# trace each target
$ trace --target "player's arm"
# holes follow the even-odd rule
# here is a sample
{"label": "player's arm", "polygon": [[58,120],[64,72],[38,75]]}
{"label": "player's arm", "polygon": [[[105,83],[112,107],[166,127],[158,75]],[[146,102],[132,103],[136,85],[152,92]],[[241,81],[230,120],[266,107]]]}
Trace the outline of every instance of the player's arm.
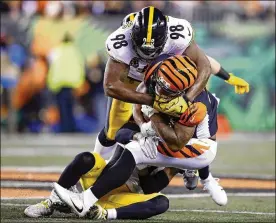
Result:
{"label": "player's arm", "polygon": [[105,95],[116,99],[131,103],[140,104],[152,105],[153,101],[153,100],[152,96],[148,95],[148,94],[136,92],[136,91],[129,88],[126,84],[121,81],[121,77],[127,77],[127,75],[129,71],[129,66],[126,64],[117,61],[111,58],[109,58],[107,62],[104,77],[104,87]]}
{"label": "player's arm", "polygon": [[[133,117],[137,125],[141,128],[141,126],[147,121],[144,118],[143,114],[141,110],[141,104],[135,104],[133,107]],[[141,93],[146,93],[147,91],[146,84],[145,86],[144,82],[141,82],[138,86],[136,90],[137,91]]]}
{"label": "player's arm", "polygon": [[211,70],[212,74],[224,80],[229,84],[235,86],[235,93],[239,94],[248,93],[249,91],[249,85],[246,81],[241,78],[237,77],[231,73],[227,72],[221,65],[218,61],[213,58],[209,56],[207,56],[210,62],[211,66]]}
{"label": "player's arm", "polygon": [[189,89],[186,95],[189,100],[192,101],[194,100],[196,96],[200,94],[203,89],[205,88],[209,78],[211,74],[211,66],[209,61],[207,57],[203,51],[199,48],[194,40],[193,39],[189,46],[184,52],[183,54],[186,55],[191,58],[191,60],[195,62],[197,66],[198,74],[198,76],[193,86],[189,88]]}
{"label": "player's arm", "polygon": [[178,151],[182,149],[188,142],[192,137],[194,133],[195,129],[195,126],[191,127],[187,126],[184,125],[179,122],[176,122],[172,127],[169,125],[164,117],[165,116],[160,113],[154,113],[150,118],[152,125],[154,129],[157,133],[165,142],[169,148],[173,151]]}
{"label": "player's arm", "polygon": [[179,170],[175,168],[169,168],[167,167],[162,170],[156,169],[152,172],[149,172],[147,168],[139,172],[139,178],[141,187],[146,195],[147,194],[155,193],[159,192],[166,187],[167,187],[172,178],[179,172]]}
{"label": "player's arm", "polygon": [[[173,128],[168,123],[165,118],[166,115],[162,113],[154,113],[156,114],[150,116],[148,115],[151,121],[151,125],[158,135],[164,140],[171,150],[176,151],[182,149],[185,144],[189,141],[193,134],[195,129],[194,127],[188,127],[181,124],[176,123]],[[146,121],[142,112],[141,111],[141,105],[135,104],[133,107],[133,115],[134,119],[139,126],[142,131],[142,126]],[[141,83],[137,88],[136,90],[140,92],[146,92],[147,88],[145,84]]]}

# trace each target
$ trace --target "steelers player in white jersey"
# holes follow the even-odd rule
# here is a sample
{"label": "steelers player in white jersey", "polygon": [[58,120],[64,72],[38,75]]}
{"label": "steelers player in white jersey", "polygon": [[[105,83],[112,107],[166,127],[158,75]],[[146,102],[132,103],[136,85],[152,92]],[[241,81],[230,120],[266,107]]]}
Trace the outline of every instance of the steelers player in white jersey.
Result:
{"label": "steelers player in white jersey", "polygon": [[[163,13],[155,7],[149,6],[136,13],[129,14],[123,21],[122,26],[109,35],[105,44],[106,50],[109,56],[106,66],[104,77],[104,88],[106,96],[108,96],[106,123],[103,129],[98,135],[94,150],[99,153],[107,160],[111,156],[116,143],[115,138],[116,132],[128,121],[132,114],[132,104],[143,104],[155,107],[159,99],[158,97],[152,97],[151,95],[137,92],[135,90],[138,85],[144,78],[144,72],[150,63],[160,54],[187,55],[195,62],[198,69],[198,77],[195,83],[187,92],[187,97],[191,102],[204,89],[211,73],[216,75],[235,87],[236,93],[241,94],[249,91],[249,86],[247,82],[225,71],[215,59],[205,55],[203,51],[198,47],[194,38],[194,31],[190,23],[186,20],[163,15]],[[186,107],[180,104],[176,104],[171,106],[173,102],[167,102],[171,109],[166,111],[167,113],[181,110],[182,113]],[[140,131],[145,132],[147,126],[143,125]]]}

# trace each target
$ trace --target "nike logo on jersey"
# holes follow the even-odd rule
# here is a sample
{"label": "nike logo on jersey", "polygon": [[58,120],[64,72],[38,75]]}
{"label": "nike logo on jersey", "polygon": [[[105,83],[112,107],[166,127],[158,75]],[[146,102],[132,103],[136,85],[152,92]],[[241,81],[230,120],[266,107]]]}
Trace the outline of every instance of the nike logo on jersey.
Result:
{"label": "nike logo on jersey", "polygon": [[70,199],[71,201],[76,210],[80,213],[83,211],[83,206],[81,209],[75,205],[75,204],[71,198]]}
{"label": "nike logo on jersey", "polygon": [[189,27],[188,29],[188,33],[189,31],[188,36],[191,36],[191,33]]}

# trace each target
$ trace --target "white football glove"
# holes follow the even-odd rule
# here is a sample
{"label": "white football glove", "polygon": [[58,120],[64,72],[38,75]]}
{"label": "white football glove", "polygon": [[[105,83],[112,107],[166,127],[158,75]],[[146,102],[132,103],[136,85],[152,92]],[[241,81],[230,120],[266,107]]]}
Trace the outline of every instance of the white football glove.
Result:
{"label": "white football glove", "polygon": [[156,133],[151,124],[151,121],[143,123],[140,127],[140,132],[141,130],[142,135],[146,137],[147,136],[156,136]]}
{"label": "white football glove", "polygon": [[151,107],[146,105],[142,105],[142,106],[141,110],[146,117],[150,118],[154,113],[158,113],[158,111]]}
{"label": "white football glove", "polygon": [[157,152],[158,138],[156,137],[144,137],[138,140],[138,141],[142,151],[147,158],[154,159],[157,157]]}

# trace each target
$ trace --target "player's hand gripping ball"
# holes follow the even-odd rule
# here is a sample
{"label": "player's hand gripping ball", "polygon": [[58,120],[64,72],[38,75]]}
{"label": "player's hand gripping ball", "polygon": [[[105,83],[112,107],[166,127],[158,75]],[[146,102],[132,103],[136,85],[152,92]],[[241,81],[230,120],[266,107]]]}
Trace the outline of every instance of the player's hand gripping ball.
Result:
{"label": "player's hand gripping ball", "polygon": [[180,123],[183,125],[191,127],[195,126],[201,123],[205,117],[207,113],[207,109],[205,105],[203,103],[199,102],[194,102],[196,103],[191,104],[187,110],[182,114],[179,120],[179,124]]}

